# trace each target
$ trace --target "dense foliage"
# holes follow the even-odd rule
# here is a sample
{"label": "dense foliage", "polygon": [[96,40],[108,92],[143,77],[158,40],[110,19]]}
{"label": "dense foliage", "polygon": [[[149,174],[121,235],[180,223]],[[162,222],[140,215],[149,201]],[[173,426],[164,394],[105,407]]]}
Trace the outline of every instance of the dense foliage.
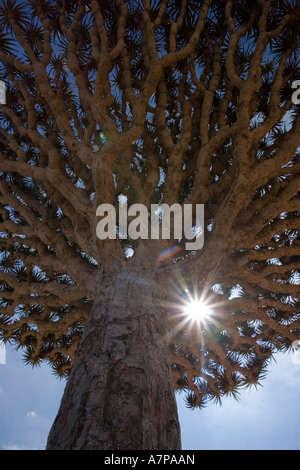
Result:
{"label": "dense foliage", "polygon": [[[0,106],[0,241],[1,339],[14,342],[25,351],[25,360],[33,365],[47,360],[60,376],[67,376],[95,295],[96,281],[105,269],[117,269],[124,261],[131,269],[142,264],[145,270],[161,270],[176,286],[173,296],[178,305],[169,305],[169,320],[172,326],[171,361],[176,388],[186,390],[189,406],[202,406],[208,398],[219,400],[225,394],[237,394],[240,387],[255,384],[261,379],[274,352],[289,350],[300,334],[299,293],[299,189],[300,185],[299,136],[300,129],[299,106],[292,103],[292,83],[299,78],[300,0],[100,0],[25,0],[4,0],[0,7],[0,78],[6,83],[6,103]],[[120,194],[126,196],[129,203],[205,203],[205,241],[203,250],[193,253],[185,252],[183,242],[176,240],[150,245],[141,240],[100,241],[95,237],[96,207],[104,201],[117,205]],[[204,323],[191,325],[177,316],[187,288],[192,294],[194,285],[214,307],[214,314]],[[176,255],[157,264],[157,256],[173,245],[177,246]]]}

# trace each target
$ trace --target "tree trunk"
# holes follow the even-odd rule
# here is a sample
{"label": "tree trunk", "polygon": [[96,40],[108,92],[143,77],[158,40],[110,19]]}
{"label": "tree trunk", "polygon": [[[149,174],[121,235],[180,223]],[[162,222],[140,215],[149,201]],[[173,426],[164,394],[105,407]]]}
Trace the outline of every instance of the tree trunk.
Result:
{"label": "tree trunk", "polygon": [[59,410],[48,437],[47,449],[77,450],[173,450],[180,449],[180,434],[173,382],[170,366],[166,317],[163,305],[164,291],[161,283],[157,282],[154,276],[146,278],[135,273],[121,272],[113,276],[106,276],[102,281],[76,355]]}

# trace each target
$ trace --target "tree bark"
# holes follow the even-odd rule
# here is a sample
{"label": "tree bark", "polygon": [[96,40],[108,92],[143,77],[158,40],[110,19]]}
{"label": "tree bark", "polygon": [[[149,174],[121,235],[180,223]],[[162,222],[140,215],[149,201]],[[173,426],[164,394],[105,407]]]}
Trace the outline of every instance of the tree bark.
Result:
{"label": "tree bark", "polygon": [[101,281],[88,323],[84,331],[64,393],[59,411],[49,434],[47,445],[47,450],[175,450],[181,448],[179,426],[172,374],[171,373],[166,318],[163,305],[164,297],[164,289],[154,275],[145,277],[135,273],[122,271],[114,275],[108,275]]}

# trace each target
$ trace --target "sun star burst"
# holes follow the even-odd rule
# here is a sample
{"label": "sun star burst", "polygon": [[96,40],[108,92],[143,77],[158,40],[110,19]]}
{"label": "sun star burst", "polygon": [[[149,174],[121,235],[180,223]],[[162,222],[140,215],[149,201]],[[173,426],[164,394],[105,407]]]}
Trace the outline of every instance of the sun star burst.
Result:
{"label": "sun star burst", "polygon": [[187,316],[189,318],[194,321],[202,321],[206,319],[210,316],[211,312],[211,308],[204,302],[201,300],[192,300],[188,302],[188,303],[184,308],[184,312]]}

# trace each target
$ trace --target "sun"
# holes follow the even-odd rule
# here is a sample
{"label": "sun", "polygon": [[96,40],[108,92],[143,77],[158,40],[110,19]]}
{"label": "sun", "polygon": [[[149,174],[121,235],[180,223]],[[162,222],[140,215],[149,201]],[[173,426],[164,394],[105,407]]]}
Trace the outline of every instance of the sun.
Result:
{"label": "sun", "polygon": [[184,312],[187,316],[189,318],[194,321],[200,321],[204,320],[208,318],[212,312],[211,313],[211,309],[204,301],[200,300],[190,300],[184,308]]}

